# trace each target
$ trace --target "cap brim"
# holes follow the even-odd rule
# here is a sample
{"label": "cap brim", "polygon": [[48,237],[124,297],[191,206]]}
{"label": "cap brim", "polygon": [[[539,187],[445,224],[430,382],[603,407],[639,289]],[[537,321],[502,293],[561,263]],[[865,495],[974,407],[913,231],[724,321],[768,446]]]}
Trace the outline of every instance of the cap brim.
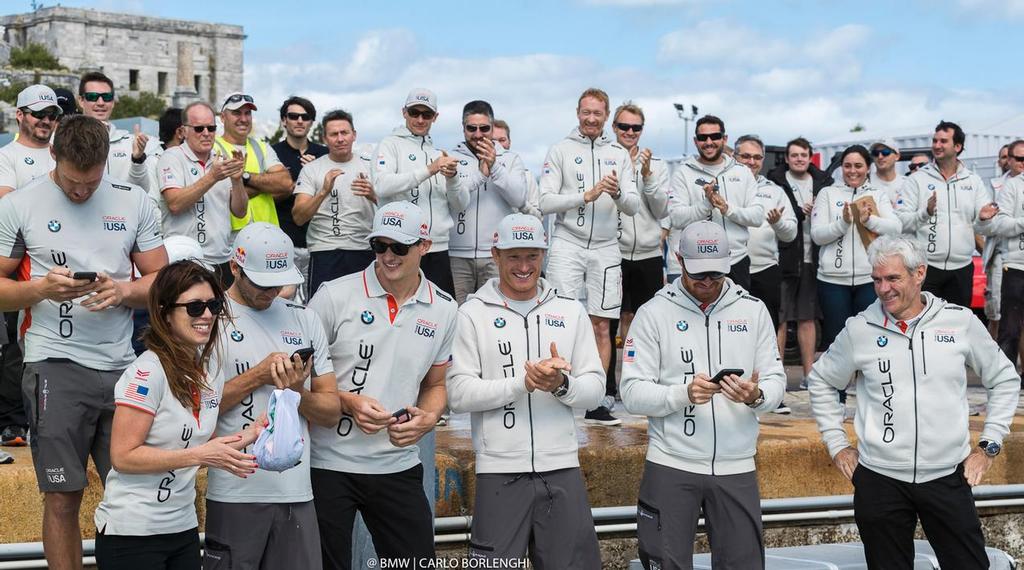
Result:
{"label": "cap brim", "polygon": [[428,104],[421,101],[417,101],[406,104],[404,108],[408,109],[412,107],[421,106],[425,107],[436,113],[437,109],[436,107]]}
{"label": "cap brim", "polygon": [[686,272],[691,274],[711,272],[725,273],[729,273],[731,267],[729,258],[715,259],[689,259],[683,258]]}
{"label": "cap brim", "polygon": [[24,107],[32,111],[40,111],[52,107],[56,108],[60,110],[61,108],[59,104],[51,102],[42,101],[38,101]]}
{"label": "cap brim", "polygon": [[498,250],[521,249],[536,249],[547,250],[549,246],[545,244],[514,242],[511,243],[507,242],[499,242],[493,246]]}
{"label": "cap brim", "polygon": [[299,285],[305,280],[295,267],[292,267],[287,270],[282,272],[254,272],[245,268],[245,274],[248,279],[260,287],[282,287],[292,285]]}
{"label": "cap brim", "polygon": [[413,238],[405,234],[401,233],[386,228],[374,231],[369,234],[368,239],[379,237],[384,237],[406,245],[414,244],[422,238],[417,237]]}
{"label": "cap brim", "polygon": [[236,110],[246,106],[251,107],[253,111],[258,110],[257,106],[253,103],[244,100],[239,102],[226,104],[222,107],[222,111],[225,110]]}

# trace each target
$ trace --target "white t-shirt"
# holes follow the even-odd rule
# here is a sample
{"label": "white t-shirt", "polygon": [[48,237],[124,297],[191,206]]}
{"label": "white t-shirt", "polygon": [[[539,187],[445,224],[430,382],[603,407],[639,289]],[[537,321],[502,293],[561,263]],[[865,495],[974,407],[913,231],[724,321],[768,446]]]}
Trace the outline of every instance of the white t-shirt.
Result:
{"label": "white t-shirt", "polygon": [[[322,284],[308,305],[320,316],[326,330],[339,389],[375,398],[391,413],[416,403],[421,383],[432,366],[448,366],[455,329],[457,305],[450,296],[439,290],[420,273],[420,284],[416,293],[401,306],[383,288],[376,277],[374,261],[365,271],[348,275]],[[414,445],[402,448],[393,446],[385,429],[371,436],[363,433],[348,414],[343,414],[338,426],[309,426],[312,443],[311,467],[351,473],[376,474],[398,473],[419,464],[418,447]]]}
{"label": "white t-shirt", "polygon": [[46,174],[53,169],[55,164],[48,145],[38,149],[29,147],[15,140],[0,148],[0,187],[20,188],[32,180]]}
{"label": "white t-shirt", "polygon": [[310,221],[307,230],[307,242],[309,251],[351,250],[362,251],[369,250],[368,236],[372,228],[375,206],[369,199],[352,193],[352,182],[361,174],[369,180],[371,176],[372,155],[354,152],[349,162],[335,162],[327,154],[303,166],[293,193],[313,196],[321,191],[325,177],[330,170],[337,168],[344,172],[335,179],[331,192],[322,202]]}
{"label": "white t-shirt", "polygon": [[[320,320],[313,311],[277,297],[267,310],[258,311],[227,298],[227,309],[234,319],[222,321],[224,329],[219,338],[220,355],[224,362],[226,382],[256,365],[273,352],[283,352],[290,355],[297,349],[310,346],[314,347],[313,376],[325,374],[333,372],[329,346]],[[313,497],[310,479],[310,441],[307,423],[302,417],[304,447],[301,462],[296,466],[282,472],[259,470],[245,479],[240,479],[226,471],[210,470],[206,497],[211,500],[230,503],[295,503],[311,501]],[[274,385],[264,385],[247,395],[238,405],[222,411],[218,423],[218,433],[226,434],[238,433],[266,411]],[[311,380],[307,378],[305,388],[310,390]]]}
{"label": "white t-shirt", "polygon": [[[798,201],[798,207],[802,208],[805,203],[813,203],[813,179],[808,175],[802,179],[795,178],[788,170],[785,175],[787,181],[792,189],[797,193]],[[812,245],[810,223],[810,215],[804,217],[802,228],[804,255],[803,263],[812,263]]]}
{"label": "white t-shirt", "polygon": [[[107,535],[142,536],[182,532],[199,526],[194,504],[197,466],[156,473],[140,474],[123,474],[112,468],[107,477],[103,499],[94,514],[96,528]],[[115,387],[115,404],[140,410],[155,417],[144,442],[146,446],[167,450],[179,450],[204,444],[210,439],[216,427],[224,379],[212,360],[208,376],[210,389],[203,391],[200,397],[198,414],[182,405],[170,390],[163,366],[155,353],[148,351],[138,357],[124,372]]]}

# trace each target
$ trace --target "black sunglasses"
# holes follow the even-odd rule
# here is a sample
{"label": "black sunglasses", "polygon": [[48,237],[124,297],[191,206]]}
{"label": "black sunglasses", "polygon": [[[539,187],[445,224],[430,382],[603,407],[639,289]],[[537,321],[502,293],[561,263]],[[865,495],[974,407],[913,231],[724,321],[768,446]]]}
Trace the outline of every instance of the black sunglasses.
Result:
{"label": "black sunglasses", "polygon": [[30,115],[35,119],[39,120],[43,120],[48,119],[54,121],[59,120],[61,113],[59,110],[43,110],[35,111],[27,110],[26,112]]}
{"label": "black sunglasses", "polygon": [[232,103],[236,103],[243,100],[250,103],[254,103],[254,100],[252,96],[244,94],[234,94],[226,100],[225,104]]}
{"label": "black sunglasses", "polygon": [[215,298],[205,301],[196,300],[185,303],[172,303],[169,307],[185,307],[187,313],[190,317],[197,318],[203,315],[207,308],[213,316],[217,316],[221,314],[224,308],[224,300]]}
{"label": "black sunglasses", "polygon": [[287,119],[295,121],[300,120],[307,122],[312,120],[312,115],[308,113],[299,113],[287,112],[286,115]]}
{"label": "black sunglasses", "polygon": [[95,102],[101,98],[105,102],[110,102],[114,100],[114,94],[112,91],[103,93],[95,92],[86,92],[82,95],[85,100],[89,102]]}
{"label": "black sunglasses", "polygon": [[618,129],[625,132],[631,131],[639,133],[643,130],[644,124],[633,124],[617,122],[613,125]]}
{"label": "black sunglasses", "polygon": [[409,116],[413,118],[419,118],[421,117],[427,120],[433,119],[436,114],[434,111],[427,109],[407,108],[406,111]]}
{"label": "black sunglasses", "polygon": [[685,271],[686,275],[692,280],[698,281],[709,280],[718,280],[723,278],[728,274],[719,272],[710,272],[692,273]]}
{"label": "black sunglasses", "polygon": [[193,125],[185,124],[181,126],[193,128],[194,133],[201,134],[204,130],[211,133],[215,133],[217,129],[217,125]]}
{"label": "black sunglasses", "polygon": [[895,153],[896,151],[886,147],[882,148],[875,149],[871,151],[871,155],[875,157],[887,157]]}
{"label": "black sunglasses", "polygon": [[1010,158],[1011,158],[1015,161],[1020,162],[1024,162],[1024,156],[1011,155]]}
{"label": "black sunglasses", "polygon": [[411,247],[418,244],[423,240],[418,240],[411,244],[404,244],[396,242],[389,243],[385,243],[374,238],[370,240],[370,244],[372,251],[376,254],[384,254],[389,248],[396,255],[402,257],[406,256],[409,252]]}
{"label": "black sunglasses", "polygon": [[464,127],[466,131],[473,133],[478,131],[482,133],[486,133],[490,132],[492,128],[491,125],[479,125],[481,126],[473,125],[465,125]]}
{"label": "black sunglasses", "polygon": [[909,166],[909,171],[913,172],[922,167],[926,165],[928,163],[910,163]]}
{"label": "black sunglasses", "polygon": [[706,141],[710,139],[716,141],[723,139],[725,133],[719,132],[714,133],[698,134],[695,135],[696,140],[700,142]]}

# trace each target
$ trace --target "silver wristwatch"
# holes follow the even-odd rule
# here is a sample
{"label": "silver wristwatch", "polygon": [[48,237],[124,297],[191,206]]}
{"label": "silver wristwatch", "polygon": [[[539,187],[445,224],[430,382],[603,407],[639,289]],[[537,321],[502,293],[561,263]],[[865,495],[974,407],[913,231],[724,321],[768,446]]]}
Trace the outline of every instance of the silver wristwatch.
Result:
{"label": "silver wristwatch", "polygon": [[745,404],[751,408],[755,408],[761,405],[765,402],[765,398],[763,390],[759,389],[758,397],[752,402]]}
{"label": "silver wristwatch", "polygon": [[563,381],[561,385],[555,389],[552,393],[554,396],[559,398],[564,396],[567,394],[569,386],[569,380],[568,376],[563,373]]}

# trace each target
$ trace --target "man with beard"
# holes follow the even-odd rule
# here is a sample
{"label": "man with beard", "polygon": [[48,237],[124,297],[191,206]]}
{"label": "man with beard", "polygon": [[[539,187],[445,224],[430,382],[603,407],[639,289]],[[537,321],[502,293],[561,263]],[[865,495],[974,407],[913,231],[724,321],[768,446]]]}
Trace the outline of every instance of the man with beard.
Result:
{"label": "man with beard", "polygon": [[896,208],[905,190],[905,186],[911,182],[906,177],[898,176],[895,167],[900,158],[900,153],[897,143],[891,138],[884,138],[872,144],[869,149],[874,163],[874,170],[870,177],[870,183],[873,187],[887,193],[894,208]]}
{"label": "man with beard", "polygon": [[[600,89],[589,88],[580,95],[577,108],[578,127],[548,151],[540,183],[540,207],[543,214],[557,214],[547,269],[548,278],[560,293],[581,299],[585,297],[604,371],[613,365],[609,320],[619,315],[622,297],[621,257],[618,246],[618,211],[633,216],[639,207],[633,164],[628,152],[602,132],[610,112],[608,95]],[[586,413],[586,423],[617,425],[622,423],[604,405]]]}
{"label": "man with beard", "polygon": [[750,286],[750,260],[747,252],[748,228],[760,226],[765,218],[765,208],[755,198],[757,184],[749,169],[722,152],[728,141],[723,120],[711,115],[706,115],[696,121],[694,142],[699,154],[685,161],[673,174],[670,195],[670,209],[671,227],[679,229],[701,220],[710,220],[722,226],[728,235],[731,258],[729,278],[747,290]]}
{"label": "man with beard", "polygon": [[497,268],[491,254],[494,232],[499,222],[509,214],[517,211],[525,205],[527,192],[526,173],[518,154],[506,150],[492,140],[493,112],[490,104],[484,101],[472,101],[464,106],[462,120],[465,140],[454,149],[453,156],[459,160],[458,171],[459,183],[470,191],[470,200],[466,208],[457,214],[450,235],[449,245],[456,300],[461,305],[469,294],[476,292],[487,280],[497,276]]}
{"label": "man with beard", "polygon": [[56,95],[50,87],[37,83],[26,88],[18,94],[16,117],[19,128],[19,137],[0,149],[0,197],[22,186],[33,179],[49,172],[54,164],[50,151],[50,139],[54,129],[60,119],[62,112],[58,104]]}

